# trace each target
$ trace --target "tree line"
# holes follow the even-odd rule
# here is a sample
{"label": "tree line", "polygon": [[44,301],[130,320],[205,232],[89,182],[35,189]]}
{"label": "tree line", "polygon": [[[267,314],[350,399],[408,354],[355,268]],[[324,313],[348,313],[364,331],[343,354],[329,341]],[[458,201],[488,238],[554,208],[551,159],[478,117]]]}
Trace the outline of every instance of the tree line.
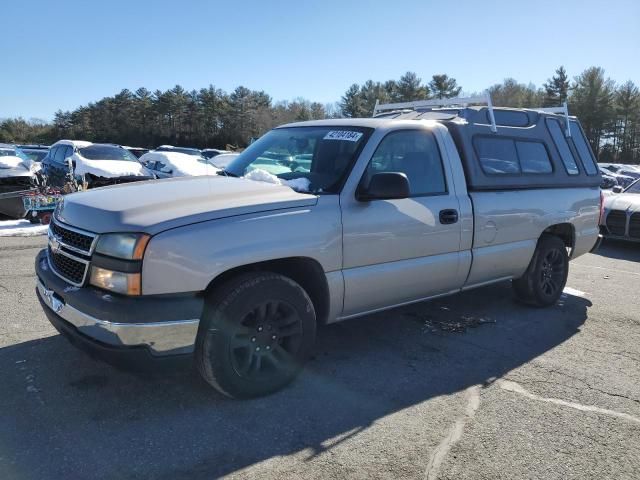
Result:
{"label": "tree line", "polygon": [[[415,73],[407,72],[397,80],[377,81],[369,80],[362,84],[352,84],[337,103],[324,104],[300,98],[290,101],[275,101],[265,92],[239,87],[229,93],[213,86],[189,91],[178,85],[165,91],[140,88],[134,92],[126,89],[115,95],[70,111],[56,111],[53,122],[27,121],[21,118],[9,119],[0,122],[0,142],[29,143],[51,143],[61,138],[71,138],[136,146],[153,147],[161,144],[200,147],[244,146],[270,129],[284,123],[305,120],[346,117],[371,117],[376,101],[383,103],[435,98],[449,98],[461,95],[462,89],[456,79],[444,74],[433,75],[426,83]],[[571,80],[564,67],[559,67],[542,87],[521,83],[511,77],[488,88],[495,106],[522,107],[557,106],[567,101],[570,114],[578,116],[593,149],[600,161],[640,163],[640,90],[631,80],[620,84],[605,76],[603,68],[590,67]]]}

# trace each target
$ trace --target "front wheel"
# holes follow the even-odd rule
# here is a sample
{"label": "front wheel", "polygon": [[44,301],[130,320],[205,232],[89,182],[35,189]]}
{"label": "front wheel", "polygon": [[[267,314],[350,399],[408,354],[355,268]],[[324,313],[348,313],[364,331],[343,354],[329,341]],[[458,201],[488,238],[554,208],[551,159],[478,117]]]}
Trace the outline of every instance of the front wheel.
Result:
{"label": "front wheel", "polygon": [[552,305],[558,301],[566,284],[568,275],[569,261],[566,246],[560,238],[552,235],[543,235],[539,241],[530,264],[523,276],[512,282],[515,295],[522,302],[540,307],[544,307]]}
{"label": "front wheel", "polygon": [[269,394],[282,388],[293,380],[308,357],[315,341],[316,327],[316,317],[313,304],[304,289],[288,277],[268,272],[257,272],[237,276],[219,289],[207,299],[202,326],[199,332],[196,347],[196,363],[203,378],[221,393],[234,398],[249,398]]}

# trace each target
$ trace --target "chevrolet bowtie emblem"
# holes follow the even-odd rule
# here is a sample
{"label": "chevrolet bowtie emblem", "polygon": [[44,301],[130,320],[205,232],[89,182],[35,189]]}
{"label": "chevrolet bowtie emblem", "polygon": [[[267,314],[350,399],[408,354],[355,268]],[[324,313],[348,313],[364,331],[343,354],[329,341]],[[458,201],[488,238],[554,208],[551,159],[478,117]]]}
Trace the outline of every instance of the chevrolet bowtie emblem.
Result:
{"label": "chevrolet bowtie emblem", "polygon": [[50,235],[49,238],[49,245],[53,253],[58,253],[60,250],[61,246],[60,241],[54,236],[56,235]]}

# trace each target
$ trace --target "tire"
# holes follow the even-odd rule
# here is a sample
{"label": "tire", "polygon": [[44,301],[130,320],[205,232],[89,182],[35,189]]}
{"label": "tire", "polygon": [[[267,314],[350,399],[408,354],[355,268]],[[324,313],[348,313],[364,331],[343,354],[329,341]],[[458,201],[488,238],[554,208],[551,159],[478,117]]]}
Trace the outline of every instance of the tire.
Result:
{"label": "tire", "polygon": [[311,353],[315,341],[316,329],[316,316],[314,306],[304,289],[290,278],[270,272],[256,272],[240,275],[234,278],[217,290],[207,299],[196,343],[195,359],[199,372],[206,381],[220,392],[232,398],[251,398],[270,394],[284,387],[294,379]]}
{"label": "tire", "polygon": [[39,223],[43,225],[49,225],[50,223],[52,214],[50,213],[43,213],[39,218]]}
{"label": "tire", "polygon": [[513,290],[517,299],[525,303],[538,307],[547,307],[555,304],[560,297],[567,281],[569,265],[569,260],[566,247],[563,241],[556,236],[544,234],[539,241],[531,261],[524,275],[518,279],[512,281]]}

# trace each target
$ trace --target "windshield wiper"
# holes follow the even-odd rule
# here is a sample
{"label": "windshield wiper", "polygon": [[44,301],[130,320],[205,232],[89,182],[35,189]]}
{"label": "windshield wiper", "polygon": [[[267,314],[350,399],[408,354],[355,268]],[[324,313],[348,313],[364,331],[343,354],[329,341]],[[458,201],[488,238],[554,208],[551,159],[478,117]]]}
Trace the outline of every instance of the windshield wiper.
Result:
{"label": "windshield wiper", "polygon": [[217,171],[217,175],[219,175],[237,178],[240,176],[236,174],[223,169]]}

